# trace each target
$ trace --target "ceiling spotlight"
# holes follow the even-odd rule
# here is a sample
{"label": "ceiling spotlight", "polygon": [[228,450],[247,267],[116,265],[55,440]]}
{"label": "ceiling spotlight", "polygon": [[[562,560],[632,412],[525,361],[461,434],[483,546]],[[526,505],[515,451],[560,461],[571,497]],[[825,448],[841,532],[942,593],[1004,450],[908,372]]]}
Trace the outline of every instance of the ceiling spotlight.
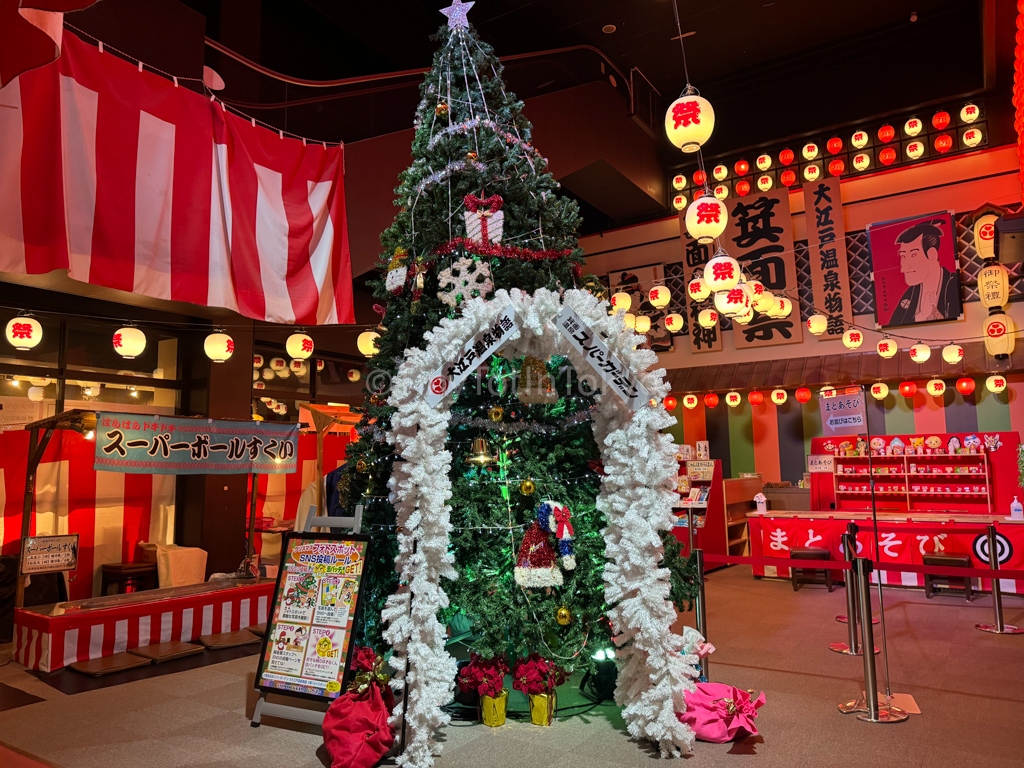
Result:
{"label": "ceiling spotlight", "polygon": [[611,24],[607,24],[602,27],[602,32],[606,34],[613,34],[617,29],[616,25]]}

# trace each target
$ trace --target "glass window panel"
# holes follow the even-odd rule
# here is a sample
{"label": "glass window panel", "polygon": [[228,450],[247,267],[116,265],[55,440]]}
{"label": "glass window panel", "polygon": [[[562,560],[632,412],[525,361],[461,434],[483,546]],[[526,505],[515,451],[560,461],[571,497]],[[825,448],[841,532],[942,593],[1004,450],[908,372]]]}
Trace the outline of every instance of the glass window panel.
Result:
{"label": "glass window panel", "polygon": [[264,383],[265,389],[290,394],[309,394],[310,368],[316,364],[312,359],[306,360],[290,360],[284,355],[272,349],[256,347],[256,355],[262,356],[263,362],[262,366],[253,370],[257,372],[258,378],[254,379]]}
{"label": "glass window panel", "polygon": [[7,341],[5,332],[8,323],[21,313],[5,308],[0,308],[0,332],[4,332],[4,337],[0,342],[0,364],[44,365],[50,367],[57,367],[58,359],[60,335],[60,322],[49,317],[35,316],[35,319],[42,325],[42,338],[38,345],[27,351],[20,351]]}
{"label": "glass window panel", "polygon": [[[361,404],[364,398],[363,389],[366,384],[366,370],[350,363],[345,363],[329,360],[324,360],[324,369],[317,373],[317,399],[322,400],[327,398],[352,404]],[[355,382],[350,379],[350,371],[357,371],[359,376]]]}
{"label": "glass window panel", "polygon": [[140,383],[138,386],[92,382],[85,380],[69,380],[66,385],[65,400],[65,410],[79,409],[148,414],[174,415],[177,411],[178,395],[177,390],[148,386]]}
{"label": "glass window panel", "polygon": [[57,387],[56,380],[51,378],[45,385],[42,380],[29,381],[26,377],[3,377],[0,382],[0,431],[21,429],[27,424],[55,414]]}
{"label": "glass window panel", "polygon": [[122,325],[91,320],[80,323],[68,323],[68,340],[66,354],[67,367],[71,370],[133,375],[144,378],[165,379],[176,379],[178,343],[176,338],[167,333],[149,328],[140,328],[146,336],[146,347],[135,359],[124,359],[113,347],[113,335]]}

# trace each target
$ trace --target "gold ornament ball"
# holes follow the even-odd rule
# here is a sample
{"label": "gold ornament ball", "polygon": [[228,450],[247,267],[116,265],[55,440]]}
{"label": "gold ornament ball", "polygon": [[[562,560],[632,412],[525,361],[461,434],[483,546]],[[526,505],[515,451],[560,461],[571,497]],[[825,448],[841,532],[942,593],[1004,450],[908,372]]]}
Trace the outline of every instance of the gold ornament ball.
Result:
{"label": "gold ornament ball", "polygon": [[492,422],[499,422],[502,420],[504,413],[502,407],[496,406],[490,409],[488,414],[489,418]]}
{"label": "gold ornament ball", "polygon": [[535,492],[536,488],[535,483],[530,479],[525,479],[521,484],[520,489],[522,494],[527,496],[531,495]]}
{"label": "gold ornament ball", "polygon": [[441,103],[436,106],[435,110],[435,114],[440,117],[446,116],[448,113],[448,105],[444,103]]}
{"label": "gold ornament ball", "polygon": [[360,459],[357,463],[356,466],[357,471],[361,473],[366,473],[368,466],[365,460]]}
{"label": "gold ornament ball", "polygon": [[472,163],[477,161],[478,157],[477,153],[473,152],[468,152],[466,156],[466,161]]}
{"label": "gold ornament ball", "polygon": [[559,625],[565,626],[569,624],[572,618],[569,609],[562,605],[557,612],[556,619]]}

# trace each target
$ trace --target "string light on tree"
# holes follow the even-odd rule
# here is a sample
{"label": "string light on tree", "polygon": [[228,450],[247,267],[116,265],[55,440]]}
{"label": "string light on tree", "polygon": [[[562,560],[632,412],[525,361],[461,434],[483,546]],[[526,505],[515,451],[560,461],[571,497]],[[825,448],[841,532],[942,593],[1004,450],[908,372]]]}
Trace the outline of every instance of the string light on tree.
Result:
{"label": "string light on tree", "polygon": [[889,393],[889,386],[883,382],[876,382],[870,386],[870,394],[877,400],[884,400]]}

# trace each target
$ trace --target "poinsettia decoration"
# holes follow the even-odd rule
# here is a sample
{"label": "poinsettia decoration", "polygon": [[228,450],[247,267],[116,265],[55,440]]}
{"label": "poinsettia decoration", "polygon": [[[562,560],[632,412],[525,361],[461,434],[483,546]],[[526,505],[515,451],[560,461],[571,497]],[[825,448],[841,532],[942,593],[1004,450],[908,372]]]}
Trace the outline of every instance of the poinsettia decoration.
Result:
{"label": "poinsettia decoration", "polygon": [[537,653],[533,653],[525,658],[521,658],[516,661],[513,672],[513,687],[526,695],[533,695],[550,693],[567,679],[565,670],[553,662],[542,657]]}
{"label": "poinsettia decoration", "polygon": [[384,673],[384,660],[368,647],[356,647],[353,652],[352,660],[350,666],[357,673],[354,679],[349,684],[347,691],[361,693],[373,684],[381,685],[382,689],[387,689],[390,678],[388,674]]}
{"label": "poinsettia decoration", "polygon": [[493,698],[499,697],[504,689],[503,680],[509,669],[506,658],[502,654],[486,660],[476,653],[471,653],[471,662],[460,670],[457,680],[460,690],[464,692],[475,691],[481,695]]}

